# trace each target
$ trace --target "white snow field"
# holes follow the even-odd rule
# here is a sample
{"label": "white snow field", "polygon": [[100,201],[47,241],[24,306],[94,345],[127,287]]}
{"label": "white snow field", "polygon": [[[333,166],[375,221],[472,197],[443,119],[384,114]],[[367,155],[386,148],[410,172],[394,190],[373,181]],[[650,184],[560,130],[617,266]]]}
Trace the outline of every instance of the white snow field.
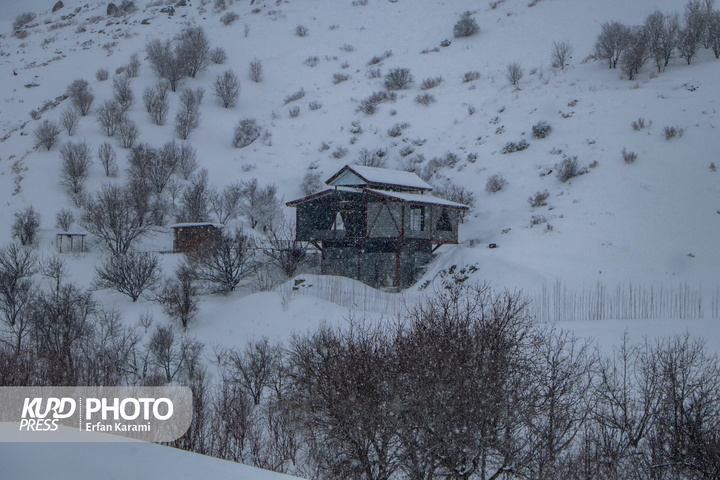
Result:
{"label": "white snow field", "polygon": [[[64,7],[52,14],[53,0],[3,1],[0,9],[0,246],[10,243],[13,214],[31,205],[41,214],[39,253],[57,254],[55,216],[62,207],[81,214],[60,183],[60,144],[84,141],[94,150],[108,140],[117,151],[120,176],[107,179],[96,158],[86,188],[91,193],[107,182],[123,182],[128,150],[104,134],[93,114],[81,118],[73,136],[64,132],[51,150],[35,146],[34,130],[45,120],[57,121],[70,104],[61,97],[73,79],[88,80],[98,105],[112,97],[112,76],[136,52],[143,63],[131,86],[137,100],[127,114],[141,129],[138,140],[157,147],[177,137],[173,128],[179,93],[171,93],[169,118],[163,126],[154,125],[143,107],[142,92],[157,81],[143,52],[151,38],[171,39],[186,26],[203,26],[213,46],[228,52],[224,65],[212,64],[182,86],[205,89],[199,126],[188,138],[214,187],[257,178],[260,185],[275,184],[284,202],[303,196],[301,180],[308,171],[320,172],[323,181],[354,160],[362,148],[387,150],[387,168],[425,168],[435,158],[448,159],[432,181],[439,187],[447,180],[472,192],[476,201],[460,231],[460,245],[442,247],[424,277],[401,295],[378,292],[351,280],[303,274],[301,288],[293,290],[293,279],[266,292],[250,284],[226,296],[204,295],[197,318],[187,330],[207,346],[239,346],[263,336],[280,341],[323,324],[342,324],[349,315],[384,320],[425,295],[451,270],[473,267],[472,281],[489,281],[494,288],[525,291],[540,322],[553,322],[596,340],[608,352],[626,329],[633,340],[683,333],[706,339],[710,351],[720,353],[720,161],[720,60],[703,48],[690,64],[676,57],[661,74],[648,62],[632,82],[590,55],[603,23],[614,20],[639,25],[651,11],[681,12],[685,2],[674,0],[541,0],[529,8],[527,0],[495,2],[420,0],[329,0],[227,1],[227,11],[216,12],[212,1],[192,0],[169,16],[160,12],[161,2],[135,1],[138,12],[108,20],[105,1],[64,0]],[[282,476],[159,446],[132,444],[3,445],[0,449],[0,478],[229,478],[278,479]],[[410,69],[415,82],[371,115],[358,111],[359,102],[383,88],[383,75],[399,67]],[[105,305],[119,310],[129,325],[149,311],[159,323],[167,321],[157,303],[104,290],[93,294]],[[64,255],[72,282],[88,287],[104,251],[91,237],[89,252]],[[212,80],[231,68],[243,85],[236,106],[225,109],[212,94]],[[256,119],[264,135],[240,150],[232,145],[234,125],[246,118]],[[574,156],[588,172],[563,183],[555,175],[558,162]],[[453,26],[466,10],[478,21],[480,33],[467,38],[453,38]],[[165,251],[171,248],[170,221],[163,231],[142,240],[140,250]],[[553,41],[571,43],[574,52],[564,70],[550,66]],[[37,14],[23,39],[12,35],[12,21],[24,11]],[[525,72],[516,89],[506,79],[506,66],[516,61]],[[262,62],[263,78],[258,84],[248,78],[248,65],[254,58]],[[532,138],[532,126],[546,120],[553,128],[547,139]],[[502,175],[507,185],[494,194],[484,188],[491,175]],[[161,255],[163,270],[168,276],[180,261],[179,255]],[[548,190],[547,206],[531,207],[527,197]],[[528,149],[503,155],[506,143],[528,141]],[[443,77],[437,87],[422,91],[423,79]],[[435,96],[427,107],[414,100],[422,92]],[[219,19],[229,11],[239,18],[227,27]],[[95,76],[97,69],[108,69],[111,79],[100,82]],[[674,127],[683,134],[666,140],[664,128]],[[243,216],[236,223],[259,238]],[[404,123],[400,136],[391,137],[387,130]],[[622,151],[638,154],[633,164],[624,161]],[[302,90],[305,96],[287,103],[287,99]],[[307,28],[306,36],[295,35],[298,25]],[[463,81],[469,72],[477,72],[476,80]],[[642,118],[646,128],[631,127]]]}

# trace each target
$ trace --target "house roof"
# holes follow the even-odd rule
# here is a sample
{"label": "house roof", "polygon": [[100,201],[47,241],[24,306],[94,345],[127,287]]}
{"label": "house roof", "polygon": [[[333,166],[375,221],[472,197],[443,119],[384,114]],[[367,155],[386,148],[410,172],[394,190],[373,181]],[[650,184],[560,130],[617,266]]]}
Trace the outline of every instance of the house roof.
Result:
{"label": "house roof", "polygon": [[355,165],[347,165],[325,182],[330,186],[379,186],[398,187],[406,189],[430,191],[433,188],[414,173],[410,172],[388,169]]}
{"label": "house roof", "polygon": [[402,202],[435,205],[439,205],[452,208],[465,209],[470,209],[467,205],[462,204],[426,194],[417,194],[370,189],[362,189],[366,192],[383,197],[391,198],[403,201]]}
{"label": "house roof", "polygon": [[447,200],[427,194],[417,194],[365,188],[335,187],[298,199],[286,203],[286,205],[291,207],[304,202],[325,196],[337,191],[355,193],[365,193],[385,198],[397,200],[402,202],[429,205],[441,205],[449,208],[468,209],[469,207],[465,205]]}
{"label": "house roof", "polygon": [[175,224],[170,227],[171,228],[175,229],[176,228],[199,227],[204,226],[212,226],[218,228],[222,228],[223,226],[224,225],[210,222],[198,222],[196,223],[192,222],[188,222],[186,223],[181,223]]}

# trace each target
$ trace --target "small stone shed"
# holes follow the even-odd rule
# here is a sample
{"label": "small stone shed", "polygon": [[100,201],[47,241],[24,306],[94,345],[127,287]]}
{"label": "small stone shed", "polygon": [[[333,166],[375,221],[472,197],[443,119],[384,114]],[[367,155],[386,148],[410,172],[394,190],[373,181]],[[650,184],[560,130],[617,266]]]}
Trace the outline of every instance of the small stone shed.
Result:
{"label": "small stone shed", "polygon": [[468,210],[468,206],[430,195],[432,187],[414,173],[373,167],[347,165],[325,182],[329,189],[286,203],[296,209],[296,240],[311,243],[322,252],[321,274],[347,276],[377,288],[382,287],[404,288],[413,284],[438,247],[444,244],[457,244],[458,230],[462,214]]}
{"label": "small stone shed", "polygon": [[219,239],[222,235],[222,225],[211,223],[179,223],[171,226],[174,233],[173,240],[173,252],[178,253],[185,253],[193,251],[204,245],[206,245]]}

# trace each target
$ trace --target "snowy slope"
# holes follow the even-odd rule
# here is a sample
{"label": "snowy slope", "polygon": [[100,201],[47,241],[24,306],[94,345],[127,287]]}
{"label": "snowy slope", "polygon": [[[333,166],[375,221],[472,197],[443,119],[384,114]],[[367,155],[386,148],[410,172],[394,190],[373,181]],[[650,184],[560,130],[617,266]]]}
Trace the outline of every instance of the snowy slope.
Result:
{"label": "snowy slope", "polygon": [[[210,1],[191,1],[170,17],[138,1],[139,12],[110,22],[105,17],[106,1],[65,0],[62,10],[51,14],[52,0],[0,1],[0,245],[10,242],[13,213],[32,204],[42,214],[39,250],[46,256],[55,252],[55,213],[62,208],[78,211],[59,185],[60,162],[58,145],[49,151],[35,148],[32,132],[44,119],[57,121],[69,102],[60,100],[68,84],[79,77],[90,81],[97,105],[112,97],[112,81],[97,82],[94,72],[105,67],[111,74],[137,52],[144,63],[133,84],[136,102],[128,114],[141,127],[140,141],[159,146],[174,138],[173,120],[178,104],[177,94],[172,95],[167,125],[153,125],[142,107],[142,91],[156,82],[142,51],[148,39],[171,38],[188,25],[203,25],[214,46],[223,47],[229,55],[225,65],[212,65],[185,86],[205,89],[200,128],[189,136],[212,183],[220,188],[233,181],[257,178],[261,184],[275,183],[285,201],[301,197],[300,180],[311,166],[326,179],[353,160],[361,148],[388,150],[388,168],[402,168],[413,155],[424,156],[420,169],[435,157],[455,154],[460,161],[438,173],[473,192],[477,202],[460,231],[461,245],[443,247],[425,277],[401,296],[378,293],[351,280],[308,277],[298,293],[287,284],[272,292],[251,293],[246,289],[225,297],[205,297],[190,332],[209,347],[242,345],[249,339],[264,336],[278,339],[365,312],[378,320],[396,313],[404,300],[414,301],[432,290],[419,288],[453,266],[476,265],[473,280],[489,280],[495,287],[522,288],[539,304],[559,288],[581,293],[601,285],[606,288],[677,289],[684,284],[702,296],[702,320],[672,319],[637,321],[575,322],[572,327],[609,347],[627,327],[634,339],[686,330],[711,339],[710,349],[720,351],[715,338],[720,264],[720,172],[710,171],[711,162],[720,165],[720,82],[720,62],[704,49],[689,67],[679,58],[658,76],[648,64],[636,80],[628,81],[601,62],[586,61],[604,21],[640,24],[656,7],[666,12],[680,12],[684,3],[676,0],[543,0],[529,8],[527,0],[506,0],[493,9],[486,2],[418,0],[352,2],[347,0],[226,1],[240,19],[225,27]],[[89,472],[84,478],[106,477],[106,466],[128,466],[156,474],[170,466],[179,477],[277,478],[160,446],[83,445],[83,456],[71,445],[3,445],[0,473],[1,478],[42,478],[53,472]],[[368,72],[379,67],[383,75],[397,67],[410,68],[416,82],[371,116],[356,111],[360,101],[383,88],[383,78],[369,78]],[[141,313],[153,311],[159,323],[164,316],[156,304],[105,291],[95,293],[105,305],[121,310],[126,321],[133,324]],[[60,141],[86,141],[93,149],[106,140],[116,145],[121,172],[127,167],[126,153],[115,140],[106,138],[92,115],[82,119],[73,138],[63,132]],[[237,106],[225,110],[212,95],[211,82],[227,68],[241,77],[242,89]],[[88,253],[66,257],[72,281],[88,286],[101,253],[96,247]],[[233,127],[242,118],[255,118],[267,134],[245,149],[232,148]],[[566,156],[575,156],[590,172],[563,184],[552,174],[544,175]],[[570,41],[575,51],[565,70],[550,67],[550,49],[555,41]],[[469,9],[481,27],[478,36],[454,40],[452,26]],[[26,39],[11,36],[14,17],[28,10],[38,15]],[[428,92],[437,100],[427,107],[414,101],[423,79],[442,76],[441,84]],[[525,74],[517,90],[504,78],[507,63],[519,62]],[[248,63],[256,57],[264,64],[264,79],[258,84],[247,79]],[[143,241],[145,250],[167,250],[171,240],[168,232]],[[548,139],[533,139],[530,128],[541,120],[553,127]],[[486,180],[501,173],[508,185],[497,193],[485,192]],[[547,207],[531,208],[527,197],[547,189],[550,194]],[[107,181],[96,161],[87,187],[91,192]],[[526,151],[502,155],[503,145],[525,139],[531,144]],[[683,128],[684,136],[665,141],[663,127]],[[163,255],[164,272],[169,275],[180,259]],[[390,137],[387,130],[399,123],[409,124],[400,137]],[[8,457],[23,463],[23,477],[8,476],[15,469]],[[285,99],[302,88],[306,96],[286,106]],[[623,162],[622,149],[638,154],[634,164]],[[630,125],[641,117],[651,126],[637,132]],[[479,80],[463,83],[464,73],[478,71]],[[367,62],[389,51],[393,53],[376,66]],[[335,73],[348,74],[349,80],[334,85]],[[305,38],[294,35],[298,24],[308,28]],[[37,454],[48,459],[44,463],[23,461]],[[342,159],[332,158],[339,147],[348,151]],[[289,108],[300,106],[300,115],[291,119]],[[400,152],[409,146],[415,151],[405,159]],[[308,108],[312,101],[323,105],[315,111]],[[363,133],[350,133],[356,121]],[[531,227],[532,216],[545,218]]]}

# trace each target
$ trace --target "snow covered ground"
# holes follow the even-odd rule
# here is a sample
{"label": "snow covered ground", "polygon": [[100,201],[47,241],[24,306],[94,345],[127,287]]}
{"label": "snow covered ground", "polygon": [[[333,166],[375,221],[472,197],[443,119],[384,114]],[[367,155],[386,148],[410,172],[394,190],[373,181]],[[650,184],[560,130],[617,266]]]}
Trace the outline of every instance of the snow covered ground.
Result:
{"label": "snow covered ground", "polygon": [[[199,128],[188,137],[212,183],[220,188],[233,181],[257,178],[261,184],[274,183],[285,201],[301,197],[300,179],[312,168],[326,179],[355,158],[361,148],[388,150],[388,168],[402,168],[413,157],[421,168],[433,158],[454,154],[459,161],[438,173],[473,192],[477,202],[460,231],[460,246],[444,246],[424,277],[401,297],[413,302],[433,289],[420,287],[427,281],[440,279],[448,269],[476,266],[472,280],[490,281],[495,288],[524,289],[545,321],[562,318],[561,325],[595,338],[608,350],[626,329],[633,340],[687,331],[707,339],[710,350],[720,353],[718,306],[720,302],[720,175],[710,164],[720,165],[720,82],[720,62],[704,48],[690,66],[678,58],[660,75],[647,63],[636,80],[628,81],[599,61],[587,60],[603,22],[617,20],[630,25],[640,24],[651,11],[680,12],[684,3],[676,0],[543,0],[529,8],[527,0],[507,0],[492,8],[485,2],[458,0],[453,2],[368,0],[367,5],[347,0],[226,2],[239,19],[225,27],[211,2],[191,1],[170,17],[138,1],[139,12],[110,22],[105,16],[106,2],[66,0],[63,9],[51,14],[52,0],[0,1],[0,244],[8,244],[14,213],[30,205],[41,213],[40,252],[55,253],[55,213],[62,208],[78,211],[61,187],[59,149],[35,149],[32,131],[45,119],[57,121],[68,100],[34,115],[62,95],[73,79],[86,78],[94,91],[96,106],[112,96],[112,81],[97,82],[94,72],[103,67],[112,73],[137,52],[144,63],[132,85],[137,101],[128,114],[141,128],[140,140],[157,147],[174,138],[173,122],[179,99],[172,93],[167,125],[154,126],[142,106],[142,91],[156,81],[142,51],[148,39],[171,38],[187,25],[203,26],[212,43],[228,52],[226,64],[211,66],[185,86],[205,89]],[[400,296],[373,292],[352,281],[301,276],[307,280],[298,293],[286,285],[270,292],[239,291],[225,297],[203,297],[198,318],[188,330],[208,346],[236,346],[262,336],[282,340],[323,323],[342,323],[349,315],[388,318],[402,306]],[[156,446],[134,446],[96,445],[49,447],[4,445],[3,456],[21,458],[39,447],[57,463],[27,465],[26,479],[69,469],[77,448],[96,449],[94,472],[103,471],[107,454],[129,465],[156,465],[150,459],[164,459],[188,477],[198,457]],[[631,319],[619,314],[597,322],[580,315],[600,287],[619,303],[630,292],[664,292],[668,299],[684,295],[696,303],[696,315],[673,315],[671,304],[655,318]],[[410,68],[416,82],[371,116],[356,111],[360,101],[383,88],[383,78],[369,78],[373,68],[384,74],[396,67]],[[73,138],[63,133],[59,141],[85,141],[95,150],[104,140],[114,143],[121,172],[127,167],[126,153],[115,140],[106,138],[92,115],[82,118]],[[241,78],[242,88],[237,106],[225,110],[211,94],[211,81],[228,68]],[[164,321],[158,305],[142,300],[135,304],[120,294],[103,291],[95,295],[105,304],[119,309],[130,324],[148,310]],[[66,256],[72,280],[88,287],[101,252],[94,247],[87,253]],[[255,118],[266,134],[245,149],[232,147],[233,126],[242,118]],[[562,184],[551,170],[565,157],[576,156],[589,172]],[[469,9],[481,28],[478,35],[454,40],[453,25]],[[575,50],[565,70],[550,67],[552,44],[568,40]],[[28,10],[38,15],[26,39],[11,36],[11,24],[17,15]],[[168,232],[143,241],[146,250],[168,250],[172,239]],[[525,73],[516,89],[505,78],[506,65],[518,61]],[[262,62],[265,77],[258,84],[248,80],[248,63],[255,58]],[[508,184],[496,194],[484,190],[488,176],[501,174]],[[107,181],[96,161],[87,185],[91,192]],[[546,189],[550,194],[547,207],[531,208],[527,197]],[[553,130],[545,140],[532,138],[531,127],[546,120]],[[250,475],[236,465],[214,462],[219,475]],[[506,142],[529,141],[528,150],[502,155]],[[442,76],[440,86],[424,92],[419,87],[425,78]],[[670,125],[684,130],[682,137],[666,140],[662,130]],[[431,93],[437,101],[425,107],[413,100],[419,93]],[[178,262],[177,256],[163,255],[164,271],[169,274]],[[399,137],[390,137],[387,130],[400,123],[410,124]],[[286,105],[285,99],[302,88],[305,97]],[[622,149],[638,154],[633,164],[623,161]],[[636,132],[630,124],[642,117],[648,126]],[[464,73],[479,72],[478,80],[463,83]],[[368,61],[387,52],[392,54],[373,67]],[[333,84],[335,73],[348,74],[348,80]],[[295,35],[298,24],[308,29],[305,37]],[[331,156],[341,148],[348,152],[341,160]],[[299,116],[291,118],[289,108],[300,106]],[[350,133],[356,121],[363,133]],[[311,111],[311,101],[323,106]]]}

